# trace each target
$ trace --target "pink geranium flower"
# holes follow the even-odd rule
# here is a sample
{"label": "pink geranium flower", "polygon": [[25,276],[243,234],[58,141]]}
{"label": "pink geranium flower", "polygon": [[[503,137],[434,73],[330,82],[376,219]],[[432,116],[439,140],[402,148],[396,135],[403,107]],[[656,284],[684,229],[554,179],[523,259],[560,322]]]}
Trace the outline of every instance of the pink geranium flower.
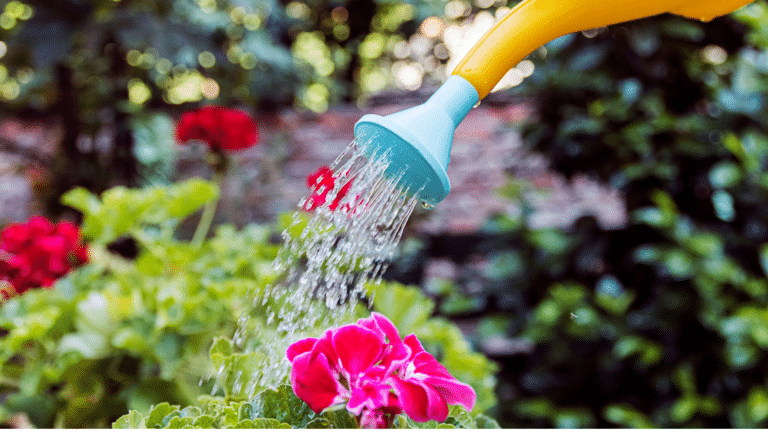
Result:
{"label": "pink geranium flower", "polygon": [[445,421],[448,415],[448,404],[460,404],[470,411],[476,400],[476,393],[471,387],[457,380],[430,354],[425,351],[415,335],[411,334],[403,340],[390,320],[378,313],[374,313],[368,318],[359,320],[354,324],[328,330],[319,338],[309,338],[298,341],[289,347],[286,354],[292,364],[291,381],[295,394],[309,405],[312,410],[318,413],[332,406],[344,405],[348,411],[357,417],[361,427],[372,428],[390,427],[393,416],[403,411],[415,421]]}

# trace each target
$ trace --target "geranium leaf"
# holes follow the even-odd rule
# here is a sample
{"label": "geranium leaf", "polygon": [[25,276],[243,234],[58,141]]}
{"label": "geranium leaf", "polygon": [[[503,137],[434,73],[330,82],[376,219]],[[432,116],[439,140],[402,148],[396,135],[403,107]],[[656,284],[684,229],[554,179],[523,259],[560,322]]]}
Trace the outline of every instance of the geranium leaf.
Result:
{"label": "geranium leaf", "polygon": [[334,428],[347,429],[355,429],[360,428],[355,418],[345,409],[342,410],[332,411],[323,413],[322,416],[328,420],[330,427]]}
{"label": "geranium leaf", "polygon": [[291,425],[279,421],[275,419],[266,419],[258,418],[251,421],[255,428],[260,429],[291,429]]}
{"label": "geranium leaf", "polygon": [[146,421],[146,427],[151,428],[162,427],[164,424],[164,419],[171,413],[179,409],[179,406],[171,406],[168,402],[163,402],[163,403],[153,406],[148,415]]}
{"label": "geranium leaf", "polygon": [[275,419],[299,428],[303,428],[317,416],[307,405],[296,396],[290,386],[283,385],[275,389],[267,389],[258,394],[251,403],[253,407],[253,413],[260,418],[268,418]]}
{"label": "geranium leaf", "polygon": [[331,428],[331,424],[330,423],[327,419],[323,418],[317,418],[307,423],[305,427],[307,429],[327,429]]}
{"label": "geranium leaf", "polygon": [[127,414],[122,416],[115,421],[112,425],[113,429],[146,429],[145,419],[138,411],[132,410]]}
{"label": "geranium leaf", "polygon": [[498,422],[494,419],[483,414],[479,414],[474,418],[475,424],[475,429],[497,429],[501,428]]}
{"label": "geranium leaf", "polygon": [[474,420],[469,413],[462,406],[458,405],[453,405],[449,407],[449,416],[444,423],[452,424],[458,428],[474,429],[476,427]]}
{"label": "geranium leaf", "polygon": [[194,178],[168,189],[170,201],[168,204],[168,211],[170,215],[175,218],[183,218],[188,216],[193,213],[207,202],[217,198],[219,194],[218,188],[213,184],[200,179]]}
{"label": "geranium leaf", "polygon": [[204,428],[202,429],[212,428],[215,421],[214,417],[207,415],[203,415],[193,420],[192,426],[196,428]]}

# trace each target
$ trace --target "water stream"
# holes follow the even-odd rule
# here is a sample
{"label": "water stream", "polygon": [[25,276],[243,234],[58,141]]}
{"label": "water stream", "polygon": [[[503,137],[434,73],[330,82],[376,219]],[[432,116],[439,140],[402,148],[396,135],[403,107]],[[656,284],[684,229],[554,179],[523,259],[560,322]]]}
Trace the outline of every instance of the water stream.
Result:
{"label": "water stream", "polygon": [[[285,357],[285,350],[291,343],[306,337],[318,337],[324,329],[353,320],[359,301],[365,297],[367,282],[377,283],[393,258],[407,221],[418,202],[417,194],[410,194],[398,184],[402,175],[384,175],[389,165],[388,153],[378,154],[366,159],[357,142],[353,141],[330,167],[335,177],[332,191],[328,189],[325,202],[311,212],[298,211],[294,214],[292,225],[283,232],[283,245],[273,265],[277,278],[275,283],[253,295],[254,313],[241,319],[233,341],[245,352],[254,354],[253,376],[247,377],[237,376],[232,383],[234,393],[244,391],[250,397],[260,388],[275,386],[286,379],[290,366]],[[299,202],[299,207],[304,208],[311,196]],[[321,195],[327,191],[318,190]]]}

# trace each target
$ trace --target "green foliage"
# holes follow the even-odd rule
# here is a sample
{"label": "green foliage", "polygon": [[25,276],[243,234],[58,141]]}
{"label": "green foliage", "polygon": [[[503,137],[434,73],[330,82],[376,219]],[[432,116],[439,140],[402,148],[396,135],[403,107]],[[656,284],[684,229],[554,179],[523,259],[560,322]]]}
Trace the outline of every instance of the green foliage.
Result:
{"label": "green foliage", "polygon": [[340,428],[358,428],[356,420],[345,411],[332,411],[316,414],[302,401],[295,396],[290,386],[281,386],[276,389],[268,389],[261,392],[249,401],[227,401],[222,398],[203,396],[198,400],[202,408],[191,406],[182,409],[164,402],[152,407],[146,417],[136,411],[132,411],[113,423],[113,428],[156,428],[167,429],[190,428],[215,428],[219,429],[240,428],[277,429],[288,428],[309,428],[313,429]]}
{"label": "green foliage", "polygon": [[[357,421],[345,409],[329,410],[316,414],[302,401],[296,397],[289,385],[282,385],[275,389],[264,389],[253,397],[248,397],[243,392],[233,390],[235,384],[232,376],[250,376],[259,365],[260,351],[242,352],[228,337],[216,338],[209,352],[215,368],[223,367],[223,380],[218,381],[227,397],[200,397],[197,407],[191,405],[183,410],[163,403],[154,407],[144,416],[138,410],[126,414],[112,425],[116,428],[135,428],[144,424],[148,427],[176,428],[181,427],[213,427],[217,428],[246,427],[339,428],[357,428]],[[398,328],[403,336],[414,332],[426,348],[458,379],[471,385],[478,392],[478,400],[475,408],[471,414],[459,406],[452,406],[447,421],[440,424],[434,421],[423,423],[413,422],[404,415],[396,416],[395,425],[404,428],[498,428],[498,423],[481,413],[496,403],[493,392],[495,365],[482,355],[473,351],[457,328],[444,319],[430,317],[435,305],[417,289],[394,283],[370,285],[373,309],[387,315]],[[368,316],[370,312],[361,306],[355,314],[359,317]],[[266,326],[258,335],[266,341],[271,337]],[[185,411],[198,413],[194,415],[182,416]],[[163,419],[161,423],[150,419]]]}
{"label": "green foliage", "polygon": [[[13,28],[0,30],[9,50],[2,60],[12,81],[20,85],[16,97],[4,97],[6,103],[41,110],[51,107],[56,101],[55,93],[48,90],[57,85],[57,68],[65,67],[73,71],[72,83],[80,94],[81,115],[89,127],[98,127],[98,118],[90,115],[106,104],[120,112],[131,113],[141,110],[152,101],[169,104],[215,99],[221,94],[225,100],[234,96],[242,103],[290,103],[299,78],[297,68],[288,49],[276,41],[277,35],[265,28],[268,19],[280,24],[284,19],[280,13],[269,13],[278,5],[270,0],[253,2],[227,1],[200,2],[188,0],[127,2],[63,0],[54,4],[36,1],[25,1],[24,9],[30,11],[26,19],[16,20]],[[205,78],[215,79],[218,91],[213,94],[200,91]],[[24,72],[32,72],[34,79],[24,79]],[[184,86],[198,91],[180,91]],[[258,73],[248,73],[258,65]]]}
{"label": "green foliage", "polygon": [[97,244],[106,244],[122,236],[129,234],[141,241],[148,240],[151,232],[158,232],[153,237],[161,236],[163,240],[168,240],[180,222],[200,208],[207,202],[218,197],[218,187],[201,179],[194,178],[184,182],[166,186],[151,187],[143,189],[131,189],[123,187],[115,187],[105,192],[100,200],[94,195],[83,188],[77,188],[65,194],[62,198],[63,203],[80,211],[84,216],[82,227],[83,235]]}
{"label": "green foliage", "polygon": [[553,168],[568,177],[583,173],[617,187],[625,195],[629,219],[625,227],[603,230],[592,217],[583,217],[568,231],[528,229],[524,219],[499,214],[487,222],[482,250],[493,251],[482,277],[481,301],[499,307],[495,314],[482,320],[480,328],[483,338],[501,341],[498,418],[503,426],[552,427],[766,427],[764,384],[768,325],[768,291],[767,272],[768,216],[764,204],[768,199],[768,141],[765,108],[768,72],[762,60],[766,51],[765,2],[757,1],[732,17],[702,24],[669,15],[599,30],[596,35],[570,35],[557,40],[533,56],[537,71],[519,90],[536,98],[538,118],[523,127],[524,141],[551,160]]}
{"label": "green foliage", "polygon": [[476,392],[478,397],[473,413],[482,413],[496,405],[494,390],[496,383],[495,375],[497,366],[480,353],[474,351],[458,327],[441,317],[432,317],[436,305],[419,290],[392,282],[369,286],[373,304],[373,310],[387,316],[404,336],[412,333],[416,335],[424,347],[429,352],[459,380],[470,385]]}
{"label": "green foliage", "polygon": [[171,117],[165,114],[155,114],[146,116],[135,116],[132,120],[131,128],[133,132],[134,143],[133,148],[133,154],[139,164],[138,176],[142,185],[166,184],[170,183],[171,177],[174,172],[176,161],[175,123]]}
{"label": "green foliage", "polygon": [[[262,288],[273,279],[271,266],[277,247],[267,242],[272,230],[262,226],[250,226],[240,231],[228,226],[219,227],[215,236],[197,248],[174,238],[174,230],[181,221],[219,193],[214,185],[198,180],[192,180],[181,184],[135,190],[116,188],[105,193],[99,198],[83,190],[76,190],[66,195],[66,202],[82,211],[84,232],[94,241],[90,246],[90,262],[61,280],[51,290],[33,290],[0,306],[0,388],[7,396],[1,405],[5,413],[26,412],[37,427],[105,427],[129,409],[145,411],[152,405],[165,401],[185,405],[192,403],[200,392],[210,391],[210,384],[199,387],[199,380],[213,371],[208,352],[214,337],[232,334],[237,320],[250,304],[248,293]],[[140,241],[139,254],[133,261],[109,252],[113,240],[127,236]],[[140,425],[138,418],[134,414],[124,420],[128,425]]]}
{"label": "green foliage", "polygon": [[[156,428],[167,429],[190,428],[257,428],[266,429],[279,428],[328,429],[358,429],[357,421],[345,410],[326,411],[319,414],[314,413],[305,403],[296,397],[290,386],[284,385],[274,389],[268,389],[261,392],[249,401],[227,402],[223,399],[203,396],[199,400],[202,408],[191,406],[183,409],[164,403],[153,406],[145,417],[137,411],[132,411],[115,421],[112,426],[117,429]],[[397,416],[395,426],[399,428],[442,429],[464,428],[469,429],[498,428],[498,423],[483,414],[472,415],[461,407],[455,406],[449,410],[449,416],[444,423],[430,422],[416,423],[403,414]]]}

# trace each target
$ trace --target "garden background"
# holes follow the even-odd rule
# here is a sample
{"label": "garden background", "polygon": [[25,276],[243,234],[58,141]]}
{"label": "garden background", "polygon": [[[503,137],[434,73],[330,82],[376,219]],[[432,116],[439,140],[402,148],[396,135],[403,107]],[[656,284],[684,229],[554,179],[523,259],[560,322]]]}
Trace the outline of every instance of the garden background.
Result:
{"label": "garden background", "polygon": [[[249,416],[216,399],[197,399],[228,379],[201,380],[222,363],[248,369],[227,343],[249,302],[246,294],[271,282],[270,265],[297,202],[309,193],[305,178],[329,163],[351,142],[354,122],[364,113],[390,113],[425,101],[479,36],[516,3],[490,0],[334,0],[154,0],[12,0],[0,4],[0,224],[25,221],[34,214],[77,221],[90,245],[90,262],[47,289],[31,290],[0,305],[0,421],[12,426],[107,427],[131,409],[141,413],[143,425],[181,426],[184,418],[212,417],[221,427]],[[478,407],[505,427],[768,427],[768,174],[768,82],[768,4],[759,0],[731,15],[704,23],[666,15],[565,36],[542,47],[509,72],[498,88],[458,128],[449,171],[454,191],[433,210],[418,209],[407,228],[399,256],[389,268],[376,310],[399,312],[398,328],[415,332],[452,373],[478,391]],[[174,128],[182,113],[212,103],[252,113],[260,130],[257,146],[234,153],[220,186],[194,179],[214,177],[206,148],[176,143]],[[204,203],[219,197],[211,238],[198,248],[190,243]],[[246,398],[229,388],[224,401],[242,403]]]}

